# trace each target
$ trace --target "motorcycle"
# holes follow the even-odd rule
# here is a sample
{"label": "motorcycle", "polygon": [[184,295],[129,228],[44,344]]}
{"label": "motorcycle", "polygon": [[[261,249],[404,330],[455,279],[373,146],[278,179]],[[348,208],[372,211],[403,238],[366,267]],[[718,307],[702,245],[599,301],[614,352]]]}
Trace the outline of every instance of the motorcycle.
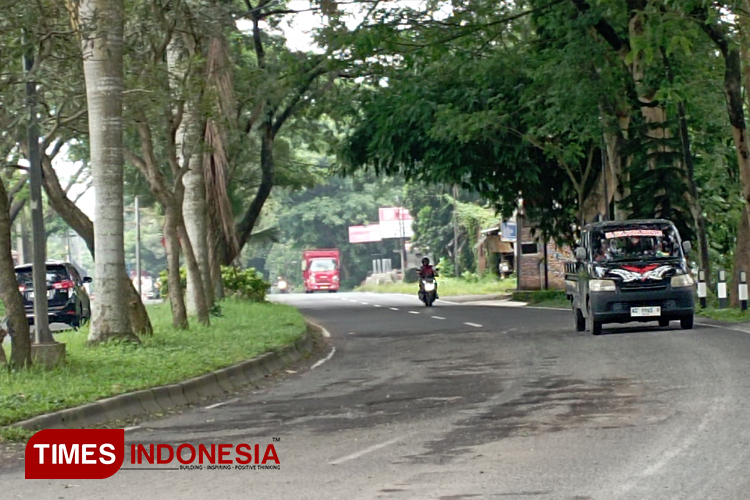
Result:
{"label": "motorcycle", "polygon": [[279,291],[279,293],[284,294],[289,293],[288,287],[288,283],[284,280],[283,279],[279,279],[277,283],[277,287]]}
{"label": "motorcycle", "polygon": [[420,279],[420,290],[419,297],[422,302],[428,307],[432,307],[434,302],[437,298],[437,284],[434,276],[427,276]]}

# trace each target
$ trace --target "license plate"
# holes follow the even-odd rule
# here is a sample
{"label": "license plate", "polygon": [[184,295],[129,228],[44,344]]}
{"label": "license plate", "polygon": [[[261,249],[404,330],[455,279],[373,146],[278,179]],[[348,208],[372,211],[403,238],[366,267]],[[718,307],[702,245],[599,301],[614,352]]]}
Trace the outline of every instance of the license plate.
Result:
{"label": "license plate", "polygon": [[[56,290],[48,290],[47,295],[48,299],[49,299],[53,298],[55,291]],[[29,292],[28,293],[28,298],[29,300],[33,300],[35,295],[33,291]]]}
{"label": "license plate", "polygon": [[642,317],[661,316],[661,306],[651,306],[649,307],[631,307],[631,317]]}
{"label": "license plate", "polygon": [[323,289],[327,289],[328,287],[328,285],[322,285],[321,288]]}

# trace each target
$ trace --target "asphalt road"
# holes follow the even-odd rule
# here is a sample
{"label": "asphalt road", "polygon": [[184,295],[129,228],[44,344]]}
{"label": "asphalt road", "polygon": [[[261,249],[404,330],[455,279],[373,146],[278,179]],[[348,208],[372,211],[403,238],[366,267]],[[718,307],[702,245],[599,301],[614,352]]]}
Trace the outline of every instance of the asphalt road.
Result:
{"label": "asphalt road", "polygon": [[196,408],[126,431],[127,443],[275,443],[281,470],[213,471],[122,470],[106,481],[24,481],[21,461],[0,463],[0,497],[46,499],[194,498],[209,499],[552,499],[583,500],[744,499],[750,497],[750,416],[750,334],[743,331],[700,326],[691,331],[647,325],[607,328],[601,337],[574,332],[570,311],[438,303],[435,308],[423,308],[413,296],[363,294],[277,295],[278,299],[295,305],[331,332],[330,345],[322,355],[267,386],[247,392],[217,406]]}

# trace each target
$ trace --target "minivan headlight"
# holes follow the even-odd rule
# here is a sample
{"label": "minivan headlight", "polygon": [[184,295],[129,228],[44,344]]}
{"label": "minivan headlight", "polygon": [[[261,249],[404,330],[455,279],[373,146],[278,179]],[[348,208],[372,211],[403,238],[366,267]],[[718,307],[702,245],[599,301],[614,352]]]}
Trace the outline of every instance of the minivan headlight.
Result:
{"label": "minivan headlight", "polygon": [[693,286],[694,282],[693,278],[688,274],[682,274],[680,275],[676,275],[671,278],[671,286],[674,288],[684,287],[688,287]]}
{"label": "minivan headlight", "polygon": [[598,279],[589,281],[589,288],[591,292],[595,292],[616,291],[616,283],[612,280],[601,280]]}

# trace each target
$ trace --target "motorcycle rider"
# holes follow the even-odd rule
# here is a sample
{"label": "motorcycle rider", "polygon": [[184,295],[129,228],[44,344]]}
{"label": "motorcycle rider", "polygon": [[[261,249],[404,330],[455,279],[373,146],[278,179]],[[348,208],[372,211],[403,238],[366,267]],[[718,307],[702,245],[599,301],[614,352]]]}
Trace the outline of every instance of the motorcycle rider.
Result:
{"label": "motorcycle rider", "polygon": [[[418,270],[418,275],[420,279],[420,287],[419,294],[421,300],[424,292],[422,280],[429,277],[433,278],[438,275],[436,270],[430,263],[429,258],[425,257],[422,260],[422,266]],[[438,299],[437,287],[437,283],[435,283],[435,298]]]}

